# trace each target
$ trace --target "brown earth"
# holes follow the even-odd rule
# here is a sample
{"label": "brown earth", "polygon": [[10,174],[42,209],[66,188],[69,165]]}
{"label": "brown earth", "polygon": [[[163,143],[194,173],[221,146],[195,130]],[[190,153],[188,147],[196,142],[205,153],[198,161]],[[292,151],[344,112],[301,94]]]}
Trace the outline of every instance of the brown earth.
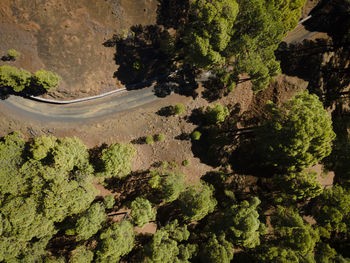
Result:
{"label": "brown earth", "polygon": [[[72,98],[98,94],[115,89],[120,86],[119,81],[112,76],[118,68],[114,60],[115,49],[104,47],[103,43],[115,34],[127,33],[130,26],[139,24],[146,25],[155,23],[156,19],[157,0],[124,0],[120,1],[106,0],[45,0],[1,0],[0,5],[0,56],[6,55],[8,49],[15,49],[21,53],[18,61],[5,63],[10,64],[24,69],[33,72],[39,69],[46,69],[57,73],[63,78],[60,87],[51,95],[55,97]],[[6,62],[0,62],[1,66]]]}

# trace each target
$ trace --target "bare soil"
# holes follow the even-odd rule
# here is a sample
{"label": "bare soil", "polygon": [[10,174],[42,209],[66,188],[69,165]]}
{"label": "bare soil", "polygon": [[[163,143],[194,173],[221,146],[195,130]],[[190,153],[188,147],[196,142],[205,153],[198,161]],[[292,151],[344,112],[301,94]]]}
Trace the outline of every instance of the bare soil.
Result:
{"label": "bare soil", "polygon": [[[124,0],[120,1],[108,0],[49,0],[45,1],[39,0],[1,0],[0,5],[0,56],[6,55],[8,49],[15,49],[20,52],[20,58],[14,62],[5,62],[32,72],[40,69],[49,70],[58,73],[62,78],[61,86],[50,96],[62,98],[75,98],[98,94],[115,89],[121,85],[117,79],[113,77],[115,72],[118,68],[114,60],[115,49],[106,47],[102,44],[116,34],[127,33],[130,26],[139,24],[146,25],[155,23],[156,19],[157,0]],[[0,61],[0,65],[6,63]]]}

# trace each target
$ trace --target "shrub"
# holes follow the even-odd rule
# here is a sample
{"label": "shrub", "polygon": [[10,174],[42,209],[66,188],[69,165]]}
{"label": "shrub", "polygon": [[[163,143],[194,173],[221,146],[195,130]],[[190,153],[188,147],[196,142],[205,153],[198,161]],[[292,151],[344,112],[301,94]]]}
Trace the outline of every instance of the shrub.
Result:
{"label": "shrub", "polygon": [[207,119],[208,124],[217,124],[223,122],[224,122],[225,118],[229,115],[229,111],[227,107],[224,107],[220,104],[218,104],[213,107],[208,106],[205,113],[206,121]]}
{"label": "shrub", "polygon": [[18,58],[19,54],[19,52],[14,49],[11,49],[7,51],[8,55],[9,58],[13,60],[16,60]]}
{"label": "shrub", "polygon": [[19,69],[15,67],[4,65],[5,66],[0,66],[0,86],[3,87],[8,87],[12,89],[16,92],[20,92],[30,84],[31,76],[31,74],[27,71]]}
{"label": "shrub", "polygon": [[115,199],[113,195],[106,195],[104,198],[103,203],[106,209],[112,209],[115,203]]}
{"label": "shrub", "polygon": [[187,159],[183,161],[182,164],[182,165],[186,167],[186,166],[190,165],[190,160]]}
{"label": "shrub", "polygon": [[199,140],[202,134],[200,134],[202,133],[198,131],[194,131],[193,133],[192,131],[191,138],[194,140]]}
{"label": "shrub", "polygon": [[152,145],[154,143],[154,139],[153,136],[149,135],[151,136],[147,136],[145,139],[146,144]]}
{"label": "shrub", "polygon": [[173,112],[175,115],[179,115],[183,114],[185,110],[185,106],[182,104],[176,104],[173,108]]}
{"label": "shrub", "polygon": [[164,142],[165,140],[165,135],[163,134],[159,134],[156,136],[156,140],[160,142]]}
{"label": "shrub", "polygon": [[46,90],[46,91],[50,91],[54,89],[59,85],[61,78],[61,77],[54,73],[49,71],[41,70],[37,70],[39,71],[36,71],[33,77],[33,81],[34,85],[36,85]]}

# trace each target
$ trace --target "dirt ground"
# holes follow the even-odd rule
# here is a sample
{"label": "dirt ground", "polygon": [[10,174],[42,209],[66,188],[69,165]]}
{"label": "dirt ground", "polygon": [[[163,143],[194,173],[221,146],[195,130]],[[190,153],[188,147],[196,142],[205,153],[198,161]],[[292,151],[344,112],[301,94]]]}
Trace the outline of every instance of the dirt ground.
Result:
{"label": "dirt ground", "polygon": [[[156,19],[157,0],[59,0],[0,0],[0,57],[6,55],[8,49],[15,49],[21,53],[18,60],[14,62],[5,62],[24,69],[33,72],[39,69],[45,69],[58,73],[62,78],[61,85],[51,96],[61,98],[74,98],[98,94],[121,87],[119,81],[113,77],[114,73],[118,68],[114,60],[115,48],[106,47],[102,44],[114,35],[127,32],[130,26],[139,24],[146,25],[155,23]],[[0,65],[5,63],[0,61]]]}

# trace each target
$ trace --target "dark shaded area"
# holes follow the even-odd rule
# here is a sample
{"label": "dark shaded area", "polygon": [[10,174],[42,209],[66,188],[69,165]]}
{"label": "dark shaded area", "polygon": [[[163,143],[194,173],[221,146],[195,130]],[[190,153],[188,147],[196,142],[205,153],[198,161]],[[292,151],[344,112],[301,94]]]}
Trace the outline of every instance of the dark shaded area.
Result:
{"label": "dark shaded area", "polygon": [[350,59],[350,5],[342,0],[336,0],[332,1],[321,1],[317,7],[312,12],[313,17],[304,23],[306,30],[315,31],[326,32],[332,39],[318,39],[314,41],[304,40],[303,43],[287,45],[286,43],[282,43],[276,53],[277,58],[281,61],[281,66],[283,73],[309,81],[308,89],[313,93],[317,94],[327,107],[332,105],[340,98],[349,95],[350,75],[350,69],[348,63]]}
{"label": "dark shaded area", "polygon": [[[161,40],[165,38],[168,33],[160,27],[156,25],[152,25],[146,26],[138,25],[132,27],[128,36],[125,38],[115,35],[112,39],[108,40],[103,44],[107,47],[116,47],[115,60],[116,64],[120,66],[114,74],[114,77],[119,79],[122,84],[129,85],[135,83],[143,82],[167,73],[170,71],[174,70],[171,59],[161,50],[160,45]],[[136,89],[140,87],[132,87],[132,89]]]}
{"label": "dark shaded area", "polygon": [[191,138],[189,133],[182,133],[174,138],[177,140],[186,141],[186,140],[190,140],[190,138]]}
{"label": "dark shaded area", "polygon": [[184,25],[185,23],[188,19],[189,11],[189,7],[190,1],[186,0],[158,0],[159,2],[158,8],[157,11],[157,24],[162,25],[167,28],[172,28],[177,29]]}
{"label": "dark shaded area", "polygon": [[110,190],[115,193],[119,193],[119,197],[116,197],[115,211],[117,211],[122,207],[129,204],[131,202],[137,197],[142,196],[149,200],[153,203],[159,203],[158,199],[154,193],[153,189],[149,186],[148,181],[151,177],[149,175],[149,169],[144,171],[136,171],[132,173],[126,177],[121,179],[112,177],[105,180],[106,189]]}
{"label": "dark shaded area", "polygon": [[95,171],[96,172],[102,172],[104,168],[104,166],[103,162],[101,158],[102,154],[102,151],[107,148],[108,148],[108,145],[105,143],[101,144],[103,145],[97,146],[96,146],[88,150],[89,152],[89,162],[92,164]]}
{"label": "dark shaded area", "polygon": [[146,137],[144,136],[142,137],[140,137],[132,140],[131,143],[134,144],[139,144],[139,145],[147,143],[144,141],[146,141]]}
{"label": "dark shaded area", "polygon": [[158,81],[153,90],[158,97],[165,97],[169,95],[173,92],[185,96],[191,96],[194,100],[198,95],[196,89],[198,88],[198,84],[195,79],[196,73],[194,69],[189,68],[185,67],[185,68],[175,74],[166,77],[159,80]]}
{"label": "dark shaded area", "polygon": [[203,85],[205,89],[206,90],[202,92],[202,97],[208,101],[209,102],[213,102],[223,97],[228,95],[230,92],[218,78],[210,78],[209,80],[203,83]]}
{"label": "dark shaded area", "polygon": [[1,86],[0,87],[0,98],[1,100],[5,100],[11,95],[20,96],[26,98],[30,97],[31,96],[39,96],[44,94],[47,93],[47,90],[40,86],[36,85],[32,83],[32,84],[27,87],[20,92],[15,92],[11,87]]}
{"label": "dark shaded area", "polygon": [[12,56],[9,55],[5,55],[1,57],[1,60],[5,62],[11,61],[15,61],[16,59]]}
{"label": "dark shaded area", "polygon": [[158,116],[169,117],[173,115],[173,106],[165,106],[167,107],[163,107],[156,112],[156,114],[160,115]]}

